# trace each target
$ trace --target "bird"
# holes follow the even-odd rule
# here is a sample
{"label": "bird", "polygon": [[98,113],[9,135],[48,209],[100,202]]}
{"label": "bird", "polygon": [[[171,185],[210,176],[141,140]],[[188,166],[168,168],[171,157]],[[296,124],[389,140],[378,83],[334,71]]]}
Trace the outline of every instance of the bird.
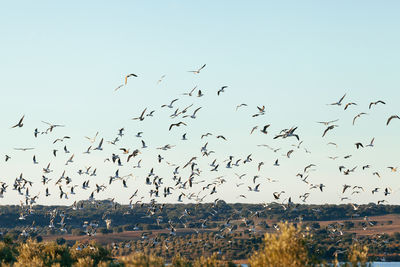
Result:
{"label": "bird", "polygon": [[374,142],[375,138],[372,138],[371,142],[367,145],[365,146],[368,147],[373,147],[374,146]]}
{"label": "bird", "polygon": [[18,121],[19,122],[10,128],[23,127],[24,123],[23,125],[23,122],[25,115],[21,116],[23,117]]}
{"label": "bird", "polygon": [[197,89],[197,86],[196,86],[188,93],[186,93],[186,92],[181,95],[183,95],[192,96],[193,92]]}
{"label": "bird", "polygon": [[356,143],[355,144],[355,145],[358,150],[361,146],[363,149],[364,145],[363,147],[362,143],[358,142]]}
{"label": "bird", "polygon": [[170,104],[165,104],[161,105],[161,108],[165,107],[172,108],[173,108],[173,103],[179,100],[178,98],[175,99],[170,102]]}
{"label": "bird", "polygon": [[336,120],[326,121],[319,121],[316,123],[324,124],[322,125],[328,126],[333,123],[338,121],[340,119],[334,119]]}
{"label": "bird", "polygon": [[127,84],[128,78],[133,77],[138,77],[136,74],[132,73],[125,76],[125,86]]}
{"label": "bird", "polygon": [[331,125],[327,127],[323,133],[322,137],[324,137],[328,131],[329,131],[335,128],[336,127],[338,127],[338,125]]}
{"label": "bird", "polygon": [[219,138],[222,139],[226,141],[227,140],[223,135],[219,135],[215,138]]}
{"label": "bird", "polygon": [[184,118],[189,117],[193,119],[197,118],[196,117],[196,113],[203,107],[200,107],[198,108],[194,111],[192,115],[188,116],[190,115],[186,115],[182,117]]}
{"label": "bird", "polygon": [[34,154],[33,159],[33,164],[38,164],[37,159],[36,161],[36,156]]}
{"label": "bird", "polygon": [[145,108],[139,117],[133,118],[131,119],[134,120],[138,120],[143,121],[145,119],[144,115],[147,109],[148,108]]}
{"label": "bird", "polygon": [[222,86],[221,89],[220,88],[217,92],[218,97],[222,92],[226,92],[223,90],[225,89],[229,86]]}
{"label": "bird", "polygon": [[169,126],[169,132],[175,125],[175,127],[179,127],[179,126],[183,125],[187,126],[187,124],[181,121],[178,123],[174,123]]}
{"label": "bird", "polygon": [[388,124],[392,121],[390,120],[396,119],[400,119],[400,117],[397,115],[393,115],[389,117],[387,121],[386,125],[390,125]]}
{"label": "bird", "polygon": [[166,76],[167,75],[162,75],[157,82],[157,84],[161,83]]}
{"label": "bird", "polygon": [[380,100],[374,102],[370,102],[369,107],[370,110],[372,106],[372,105],[376,105],[380,103],[381,104],[386,104],[384,101]]}
{"label": "bird", "polygon": [[[118,86],[113,90],[116,91],[120,89],[120,88],[124,86],[124,84],[122,84]],[[125,82],[125,84],[126,84],[126,83]]]}
{"label": "bird", "polygon": [[99,132],[96,132],[95,136],[93,138],[86,136],[84,137],[90,141],[90,143],[94,143],[95,142]]}
{"label": "bird", "polygon": [[344,108],[345,111],[350,105],[358,105],[356,103],[352,102],[348,103],[347,103]]}
{"label": "bird", "polygon": [[14,148],[14,150],[25,151],[31,150],[35,149],[30,147],[28,148]]}
{"label": "bird", "polygon": [[94,150],[103,150],[102,146],[104,139],[102,138],[98,145]]}
{"label": "bird", "polygon": [[367,115],[367,113],[362,112],[358,114],[353,118],[353,126],[355,123],[356,119],[362,116],[363,115]]}
{"label": "bird", "polygon": [[379,178],[381,178],[380,174],[377,172],[373,172],[373,175],[375,175]]}
{"label": "bird", "polygon": [[205,68],[206,66],[206,64],[203,65],[203,66],[196,70],[190,71],[187,72],[191,72],[195,74],[199,74],[201,70]]}
{"label": "bird", "polygon": [[245,106],[249,106],[247,104],[243,103],[236,106],[236,111],[241,107]]}
{"label": "bird", "polygon": [[270,124],[268,124],[264,126],[262,130],[259,130],[263,133],[266,134],[269,132],[267,130],[270,126]]}
{"label": "bird", "polygon": [[344,94],[340,99],[339,101],[329,104],[327,105],[336,105],[341,106],[342,104],[343,99],[345,98],[346,94]]}

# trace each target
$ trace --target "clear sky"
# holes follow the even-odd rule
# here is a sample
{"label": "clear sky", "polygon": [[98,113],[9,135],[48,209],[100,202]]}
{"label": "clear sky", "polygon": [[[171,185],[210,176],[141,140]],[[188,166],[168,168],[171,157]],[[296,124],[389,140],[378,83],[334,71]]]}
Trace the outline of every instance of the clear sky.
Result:
{"label": "clear sky", "polygon": [[[0,4],[0,122],[2,126],[0,142],[0,181],[10,184],[0,203],[17,203],[24,198],[11,189],[14,180],[22,171],[27,179],[34,181],[32,196],[41,191],[38,203],[59,203],[70,204],[75,200],[87,198],[96,183],[105,185],[118,167],[103,161],[121,147],[140,148],[140,139],[134,136],[137,131],[144,131],[143,139],[150,145],[140,156],[144,161],[141,169],[133,169],[135,161],[119,168],[122,174],[133,173],[136,178],[128,180],[128,188],[123,189],[119,180],[96,197],[100,199],[114,197],[124,204],[136,189],[148,200],[148,191],[153,187],[144,185],[145,178],[151,167],[164,179],[164,185],[174,185],[171,166],[156,163],[157,154],[161,154],[170,162],[181,165],[196,155],[203,174],[197,180],[206,182],[190,190],[177,190],[170,198],[156,200],[176,202],[179,192],[197,192],[217,176],[224,175],[227,182],[218,188],[218,193],[205,199],[211,202],[217,197],[230,202],[273,202],[272,192],[284,190],[296,203],[299,195],[309,191],[309,186],[294,176],[310,163],[318,165],[310,174],[309,183],[326,185],[323,193],[313,189],[307,203],[339,203],[343,184],[363,186],[366,192],[354,195],[346,194],[353,202],[375,202],[382,199],[398,204],[400,172],[392,172],[386,167],[399,165],[400,121],[392,121],[388,128],[385,124],[389,115],[400,114],[399,103],[400,22],[398,1],[149,1],[12,1]],[[87,191],[77,188],[77,194],[66,200],[60,200],[54,182],[65,168],[73,180],[72,184],[80,184],[89,177],[79,176],[76,171],[86,166],[98,167],[98,176],[91,179],[91,188]],[[123,126],[127,131],[118,146],[106,144],[103,152],[94,152],[89,155],[81,154],[91,144],[83,136],[93,136],[98,130],[100,139],[112,140]],[[195,120],[184,119],[189,125],[168,131],[169,123],[180,121],[168,117],[177,107],[181,109],[190,104],[202,108]],[[298,133],[304,142],[299,150],[294,147],[295,139],[272,140],[281,129],[298,126]],[[223,161],[232,155],[237,159],[246,157],[251,152],[253,156],[253,163],[227,170]],[[54,170],[49,176],[52,180],[48,186],[53,195],[44,198],[44,187],[40,182],[42,170],[50,161]],[[46,129],[41,120],[66,125],[50,134],[33,138],[34,128]],[[339,119],[337,128],[321,139],[325,127],[315,121]],[[141,122],[130,120],[146,108],[156,111],[154,117]],[[325,105],[339,100],[347,92],[344,102],[357,102],[344,111],[342,107]],[[268,136],[258,132],[250,136],[251,127],[271,124]],[[181,96],[196,86],[206,94],[203,98]],[[251,178],[260,174],[260,192],[248,192],[247,185],[254,186]],[[62,148],[65,143],[75,156],[74,164],[64,166],[69,156],[62,153]],[[200,148],[207,141],[216,154],[201,158]],[[129,79],[127,86],[113,92],[128,73],[136,73],[139,77]],[[375,136],[375,147],[355,150],[354,142],[368,143]],[[348,176],[338,173],[339,164],[350,168],[358,166],[355,172]],[[220,163],[220,172],[210,172],[208,164],[216,157]],[[266,105],[266,115],[253,118],[257,106]],[[22,128],[10,129],[25,113],[25,124]],[[159,107],[178,97],[174,110]],[[379,99],[387,103],[368,110],[368,104]],[[166,152],[154,149],[169,143],[177,146]],[[277,154],[256,144],[266,144],[281,149]],[[55,139],[66,135],[71,136],[71,140],[53,145]],[[187,72],[198,68],[204,64],[208,64],[198,76]],[[352,126],[352,118],[360,112],[368,112]],[[14,151],[15,147],[35,147],[33,151],[24,152]],[[385,198],[382,191],[387,186],[394,192]],[[223,85],[230,86],[218,97],[216,91]],[[291,149],[296,149],[290,159],[281,156]],[[212,132],[214,136],[201,140],[200,134]],[[214,137],[222,133],[229,141],[224,142]],[[233,173],[248,174],[241,182]],[[54,147],[61,151],[55,159],[51,153]],[[376,187],[382,188],[378,195],[372,195],[371,190]],[[242,103],[249,105],[236,112],[235,107]],[[338,149],[325,145],[331,141],[339,145]],[[180,141],[181,135],[186,132],[190,140]],[[265,163],[260,173],[256,170],[260,161]],[[34,166],[32,162],[33,153],[40,163]],[[370,170],[362,171],[361,166],[371,164]],[[276,179],[277,183],[268,183],[265,177]],[[182,180],[187,180],[188,172],[182,171]],[[11,155],[11,160],[4,163],[5,154]],[[272,166],[277,157],[282,166]],[[372,174],[375,170],[381,174],[381,180]],[[347,154],[353,155],[349,160],[342,159]],[[162,75],[166,75],[161,83],[156,83]],[[247,199],[237,198],[241,194],[247,195]],[[327,156],[340,156],[334,161]],[[305,154],[304,147],[313,152]]]}

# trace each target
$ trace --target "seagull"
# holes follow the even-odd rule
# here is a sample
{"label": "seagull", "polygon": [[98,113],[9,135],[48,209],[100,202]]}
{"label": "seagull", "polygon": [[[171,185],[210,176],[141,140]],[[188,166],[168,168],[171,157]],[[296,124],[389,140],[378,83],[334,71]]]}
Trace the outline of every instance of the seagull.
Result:
{"label": "seagull", "polygon": [[23,151],[33,150],[35,148],[14,148],[14,150]]}
{"label": "seagull", "polygon": [[157,80],[157,84],[161,83],[162,81],[166,76],[167,75],[162,75],[158,81]]}
{"label": "seagull", "polygon": [[148,108],[145,108],[139,117],[133,118],[131,119],[134,120],[138,120],[143,121],[145,119],[144,115],[147,109]]}
{"label": "seagull", "polygon": [[182,135],[182,140],[188,140],[186,136],[187,133],[186,133]]}
{"label": "seagull", "polygon": [[245,106],[249,106],[247,104],[243,103],[236,106],[236,112],[240,107]]}
{"label": "seagull", "polygon": [[340,99],[338,102],[330,103],[332,104],[326,104],[329,105],[338,105],[338,106],[342,105],[342,102],[346,95],[345,93]]}
{"label": "seagull", "polygon": [[47,134],[47,130],[48,131],[52,132],[53,129],[57,127],[65,127],[65,125],[53,124],[52,124],[48,122],[42,121],[44,123],[50,126],[46,131]]}
{"label": "seagull", "polygon": [[99,141],[99,145],[93,150],[103,150],[102,146],[103,142],[103,137],[100,142]]}
{"label": "seagull", "polygon": [[371,142],[367,145],[365,146],[368,147],[373,147],[374,145],[374,139],[376,138],[372,138]]}
{"label": "seagull", "polygon": [[358,114],[353,118],[353,126],[355,124],[355,120],[361,116],[364,115],[368,114],[366,113],[362,112]]}
{"label": "seagull", "polygon": [[196,117],[196,113],[203,107],[200,107],[196,109],[191,116],[187,115],[183,116],[183,118],[189,117],[193,119],[197,118]]}
{"label": "seagull", "polygon": [[347,103],[344,108],[345,111],[350,105],[358,105],[356,103],[352,102],[348,103]]}
{"label": "seagull", "polygon": [[224,136],[220,135],[219,135],[215,138],[220,138],[226,141],[227,140]]}
{"label": "seagull", "polygon": [[384,101],[380,100],[379,100],[375,102],[371,102],[369,105],[369,109],[371,109],[372,105],[376,105],[380,103],[382,104],[386,104]]}
{"label": "seagull", "polygon": [[193,92],[197,89],[197,86],[196,86],[188,93],[184,93],[181,95],[185,95],[192,96]]}
{"label": "seagull", "polygon": [[268,133],[267,128],[271,125],[269,124],[268,124],[264,126],[262,130],[260,130],[262,133],[267,134]]}
{"label": "seagull", "polygon": [[129,77],[139,77],[135,74],[132,73],[125,76],[125,86],[127,83],[127,81]]}
{"label": "seagull", "polygon": [[174,99],[174,101],[173,99],[169,105],[165,104],[162,105],[161,108],[165,107],[172,108],[173,108],[173,103],[177,101],[179,99]]}
{"label": "seagull", "polygon": [[324,132],[322,136],[323,138],[325,136],[328,131],[334,129],[336,127],[338,127],[338,125],[331,125],[327,127]]}
{"label": "seagull", "polygon": [[97,137],[99,132],[96,132],[95,136],[93,138],[85,136],[85,138],[86,138],[91,142],[89,143],[94,143]]}
{"label": "seagull", "polygon": [[321,121],[316,123],[320,123],[326,125],[324,126],[329,126],[330,124],[338,121],[340,119],[335,119],[337,120],[327,121]]}
{"label": "seagull", "polygon": [[144,140],[141,140],[142,146],[142,148],[147,148],[147,147]]}
{"label": "seagull", "polygon": [[22,127],[23,127],[24,123],[23,125],[24,116],[26,115],[23,115],[21,119],[20,119],[18,123],[11,127],[11,128]]}
{"label": "seagull", "polygon": [[125,85],[123,84],[120,85],[113,90],[116,91]]}
{"label": "seagull", "polygon": [[172,128],[173,127],[175,126],[178,127],[181,125],[183,125],[187,126],[187,124],[181,121],[182,122],[176,123],[174,123],[170,125],[169,130],[169,132]]}
{"label": "seagull", "polygon": [[254,126],[251,131],[250,134],[251,135],[258,127],[259,126]]}
{"label": "seagull", "polygon": [[389,124],[392,119],[400,119],[400,117],[397,115],[393,115],[389,117],[387,121],[386,125],[390,125]]}
{"label": "seagull", "polygon": [[361,144],[363,143],[357,142],[359,143],[355,143],[356,148],[359,149],[360,147],[364,148],[365,147]]}
{"label": "seagull", "polygon": [[252,117],[256,117],[262,115],[266,114],[265,113],[265,105],[264,105],[261,107],[257,106],[257,108],[259,112],[253,115],[252,116]]}
{"label": "seagull", "polygon": [[191,71],[187,71],[190,72],[191,72],[195,74],[199,74],[202,69],[206,67],[206,64],[205,64],[197,70]]}
{"label": "seagull", "polygon": [[221,89],[220,88],[217,92],[218,97],[220,94],[220,93],[225,92],[224,89],[225,89],[229,86],[222,86]]}
{"label": "seagull", "polygon": [[344,185],[343,186],[342,194],[344,194],[347,189],[351,187],[352,186],[346,184]]}
{"label": "seagull", "polygon": [[381,178],[380,174],[377,172],[373,172],[373,176],[374,175],[378,176],[378,178]]}

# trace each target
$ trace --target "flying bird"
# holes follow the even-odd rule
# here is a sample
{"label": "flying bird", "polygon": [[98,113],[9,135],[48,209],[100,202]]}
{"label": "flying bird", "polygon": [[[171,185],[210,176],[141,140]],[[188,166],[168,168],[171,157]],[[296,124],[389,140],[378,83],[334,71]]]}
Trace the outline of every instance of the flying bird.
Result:
{"label": "flying bird", "polygon": [[132,73],[125,76],[125,86],[127,84],[128,78],[133,77],[139,77],[135,74]]}
{"label": "flying bird", "polygon": [[386,125],[390,125],[388,124],[392,121],[390,120],[396,119],[400,119],[400,117],[397,115],[393,115],[389,117],[387,121]]}
{"label": "flying bird", "polygon": [[386,104],[384,101],[380,100],[379,100],[375,102],[371,102],[369,105],[369,109],[371,109],[372,105],[376,105],[380,103],[381,104]]}
{"label": "flying bird", "polygon": [[206,64],[203,65],[203,66],[196,70],[190,71],[187,72],[191,72],[195,74],[199,74],[202,69],[206,67]]}
{"label": "flying bird", "polygon": [[322,137],[324,137],[328,131],[329,131],[335,128],[336,127],[338,127],[338,125],[331,125],[327,127],[323,133]]}
{"label": "flying bird", "polygon": [[340,99],[338,102],[335,102],[327,105],[338,105],[338,106],[342,105],[342,102],[346,95],[345,93]]}
{"label": "flying bird", "polygon": [[11,128],[22,127],[23,127],[24,123],[23,125],[24,116],[26,115],[23,115],[21,119],[20,119],[18,123],[11,127]]}
{"label": "flying bird", "polygon": [[145,108],[139,117],[133,118],[131,119],[134,120],[138,120],[143,121],[145,119],[144,115],[147,109],[148,108]]}
{"label": "flying bird", "polygon": [[170,125],[169,130],[170,131],[174,126],[179,127],[180,125],[184,125],[187,126],[187,124],[181,121],[182,122],[176,123],[174,123]]}
{"label": "flying bird", "polygon": [[221,89],[220,88],[217,92],[218,97],[222,92],[226,92],[224,90],[229,86],[222,86]]}
{"label": "flying bird", "polygon": [[353,118],[353,126],[355,123],[356,119],[362,116],[363,115],[367,115],[367,113],[362,112],[358,114]]}

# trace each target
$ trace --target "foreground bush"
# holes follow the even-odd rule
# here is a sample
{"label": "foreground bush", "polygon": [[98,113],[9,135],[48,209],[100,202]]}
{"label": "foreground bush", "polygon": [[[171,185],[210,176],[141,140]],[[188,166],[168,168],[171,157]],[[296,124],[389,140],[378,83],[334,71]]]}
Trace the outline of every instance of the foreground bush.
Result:
{"label": "foreground bush", "polygon": [[311,262],[306,245],[306,239],[300,228],[297,228],[291,224],[285,223],[281,223],[279,226],[279,230],[277,234],[266,234],[264,238],[264,248],[252,255],[249,261],[250,266],[255,267],[264,267],[289,266],[298,267],[311,265]]}
{"label": "foreground bush", "polygon": [[[73,246],[69,247],[65,244],[57,244],[57,242],[39,242],[28,239],[25,243],[21,242],[13,242],[11,239],[6,242],[0,242],[0,266],[48,266],[89,267],[93,266],[104,267],[140,267],[144,266],[149,267],[161,267],[165,266],[178,267],[230,267],[236,265],[220,257],[215,253],[209,257],[202,256],[194,260],[190,260],[178,254],[173,258],[171,263],[166,264],[165,259],[159,256],[151,255],[157,250],[150,250],[150,254],[142,252],[134,252],[126,256],[113,258],[111,255],[111,251],[95,243],[83,244],[77,243]],[[290,267],[307,266],[317,266],[316,261],[312,256],[313,246],[311,240],[312,235],[307,230],[307,228],[297,227],[292,224],[286,223],[280,223],[278,232],[271,234],[266,234],[264,238],[264,245],[259,251],[254,253],[250,258],[248,262],[250,266],[265,267],[273,266],[274,267],[286,266]],[[347,262],[340,266],[368,266],[368,247],[356,243],[347,248],[347,258],[340,259]],[[324,265],[320,263],[318,266],[338,266],[337,254],[334,263]]]}
{"label": "foreground bush", "polygon": [[18,247],[18,254],[17,261],[14,266],[71,266],[73,262],[70,252],[66,245],[59,245],[53,242],[51,243],[37,243],[36,241],[28,240],[26,243],[22,244]]}
{"label": "foreground bush", "polygon": [[133,253],[127,256],[121,257],[119,261],[124,265],[122,266],[137,267],[160,267],[164,266],[164,261],[162,258],[150,255],[147,255],[143,253],[137,252],[138,253]]}

